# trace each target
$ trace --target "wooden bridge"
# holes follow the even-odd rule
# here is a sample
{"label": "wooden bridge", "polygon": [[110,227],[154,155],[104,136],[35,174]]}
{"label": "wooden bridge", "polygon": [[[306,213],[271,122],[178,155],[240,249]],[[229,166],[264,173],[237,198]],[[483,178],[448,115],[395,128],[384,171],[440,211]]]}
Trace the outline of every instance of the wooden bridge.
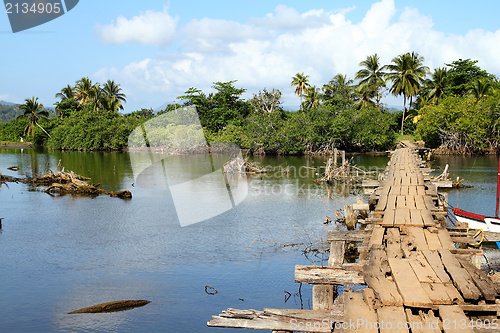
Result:
{"label": "wooden bridge", "polygon": [[[208,322],[208,326],[258,329],[276,332],[387,332],[438,333],[500,332],[498,317],[500,310],[500,285],[473,264],[482,253],[481,249],[465,246],[472,240],[460,230],[449,231],[446,227],[446,212],[439,208],[437,190],[423,174],[419,157],[412,148],[402,148],[395,151],[386,169],[384,179],[370,199],[372,210],[368,219],[366,229],[353,231],[328,231],[327,239],[331,244],[328,266],[310,266],[296,265],[295,270],[295,282],[313,284],[313,310],[265,309],[261,311],[228,309]],[[353,264],[344,263],[344,253],[346,242],[360,242],[358,263]],[[338,285],[366,285],[356,292],[347,286],[344,293],[334,299],[335,290]],[[466,244],[458,249],[456,243]]]}

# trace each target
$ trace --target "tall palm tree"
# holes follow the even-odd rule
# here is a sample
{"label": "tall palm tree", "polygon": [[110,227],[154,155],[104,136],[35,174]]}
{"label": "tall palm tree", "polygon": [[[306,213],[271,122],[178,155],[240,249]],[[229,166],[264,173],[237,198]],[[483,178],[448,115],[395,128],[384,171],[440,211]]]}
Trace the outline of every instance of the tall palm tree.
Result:
{"label": "tall palm tree", "polygon": [[61,100],[62,101],[74,98],[75,95],[74,88],[72,87],[68,84],[66,87],[62,88],[60,92],[55,95],[56,98],[60,98]]}
{"label": "tall palm tree", "polygon": [[124,103],[126,103],[126,95],[123,93],[121,87],[120,89],[120,84],[116,84],[113,80],[108,80],[104,85],[102,89],[107,98],[114,101],[112,104],[116,108],[111,110],[113,111],[117,111],[116,105],[118,108],[122,110],[124,109],[123,104]]}
{"label": "tall palm tree", "polygon": [[494,87],[491,81],[487,79],[477,79],[471,83],[467,91],[470,95],[476,98],[476,102],[478,102],[485,97],[489,95],[492,91]]}
{"label": "tall palm tree", "polygon": [[397,96],[403,95],[403,99],[404,105],[402,122],[401,127],[401,135],[403,135],[403,128],[405,117],[407,100],[409,100],[411,106],[412,97],[417,96],[423,81],[428,71],[428,67],[423,65],[424,58],[418,55],[418,53],[413,52],[411,53],[406,53],[393,58],[391,64],[384,66],[384,69],[388,69],[387,78],[393,82],[389,91],[394,95]]}
{"label": "tall palm tree", "polygon": [[362,86],[358,86],[358,90],[357,90],[359,97],[356,97],[357,101],[355,104],[356,108],[366,107],[370,106],[377,105],[372,99],[377,96],[376,95],[376,90],[373,90],[370,86],[366,85],[364,86],[360,85]]}
{"label": "tall palm tree", "polygon": [[30,120],[28,124],[24,130],[24,135],[31,135],[32,139],[34,137],[36,126],[38,126],[47,136],[51,137],[49,133],[38,123],[38,119],[42,117],[48,117],[49,113],[45,110],[43,110],[44,106],[38,103],[38,98],[33,97],[30,99],[25,99],[25,103],[19,106],[20,110],[24,111],[22,116],[26,117]]}
{"label": "tall palm tree", "polygon": [[360,90],[364,91],[368,90],[366,89],[375,91],[376,105],[380,112],[380,101],[382,97],[382,90],[386,85],[384,67],[380,65],[380,58],[376,53],[372,55],[367,57],[367,59],[359,63],[359,66],[364,67],[358,71],[355,76],[355,80],[360,80],[359,82]]}
{"label": "tall palm tree", "polygon": [[438,105],[439,101],[446,95],[446,88],[448,84],[448,79],[447,75],[448,73],[446,68],[436,68],[433,74],[431,79],[426,80],[426,86],[430,89],[428,93],[428,99],[433,100],[435,105]]}
{"label": "tall palm tree", "polygon": [[305,102],[308,108],[313,108],[319,105],[320,100],[321,96],[320,91],[316,86],[310,86],[307,90],[305,97]]}
{"label": "tall palm tree", "polygon": [[91,81],[88,77],[84,77],[77,81],[74,89],[75,93],[74,97],[78,102],[79,100],[79,105],[81,105],[85,103],[91,99],[92,97],[92,90],[96,88],[94,86]]}
{"label": "tall palm tree", "polygon": [[291,83],[291,87],[294,88],[295,86],[295,94],[299,95],[301,104],[301,111],[302,109],[302,97],[305,92],[306,94],[309,86],[310,86],[309,81],[309,76],[304,74],[305,73],[297,73],[292,79]]}

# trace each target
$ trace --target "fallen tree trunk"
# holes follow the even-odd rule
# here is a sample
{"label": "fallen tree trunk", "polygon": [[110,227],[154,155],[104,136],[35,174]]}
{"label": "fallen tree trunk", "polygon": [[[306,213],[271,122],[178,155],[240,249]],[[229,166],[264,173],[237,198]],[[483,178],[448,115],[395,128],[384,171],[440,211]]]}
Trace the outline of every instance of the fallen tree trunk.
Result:
{"label": "fallen tree trunk", "polygon": [[150,303],[150,301],[144,300],[120,300],[122,301],[117,301],[105,303],[100,304],[89,307],[84,308],[70,312],[68,314],[91,313],[101,313],[110,312],[123,311],[142,306],[146,305]]}

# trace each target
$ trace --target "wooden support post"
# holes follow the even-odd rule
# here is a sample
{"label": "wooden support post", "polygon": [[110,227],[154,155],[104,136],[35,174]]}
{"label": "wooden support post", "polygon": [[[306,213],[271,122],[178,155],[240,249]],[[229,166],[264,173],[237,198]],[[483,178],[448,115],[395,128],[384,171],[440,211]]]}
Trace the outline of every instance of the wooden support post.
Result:
{"label": "wooden support post", "polygon": [[355,213],[352,205],[344,205],[345,223],[348,229],[350,230],[354,230],[356,226],[357,221],[357,217]]}
{"label": "wooden support post", "polygon": [[3,218],[0,218],[0,230],[2,227],[2,222]]}
{"label": "wooden support post", "polygon": [[334,160],[334,165],[336,168],[337,164],[338,154],[338,149],[336,148],[334,148],[334,157],[333,162]]}
{"label": "wooden support post", "polygon": [[313,310],[329,310],[333,309],[334,295],[334,285],[319,284],[315,284],[312,291],[313,305]]}
{"label": "wooden support post", "polygon": [[342,165],[344,165],[346,161],[346,154],[344,150],[340,152],[342,152]]}
{"label": "wooden support post", "polygon": [[342,268],[343,260],[344,262],[345,246],[345,241],[332,241],[331,243],[330,250],[330,254],[328,263],[329,267],[338,268]]}

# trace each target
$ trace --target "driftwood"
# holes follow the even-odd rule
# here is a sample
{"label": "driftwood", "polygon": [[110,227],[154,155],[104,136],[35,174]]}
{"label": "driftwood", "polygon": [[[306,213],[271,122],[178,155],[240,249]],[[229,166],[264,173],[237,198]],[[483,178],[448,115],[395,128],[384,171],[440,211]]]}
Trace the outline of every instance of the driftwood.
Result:
{"label": "driftwood", "polygon": [[254,173],[264,173],[268,171],[257,164],[256,164],[240,158],[236,158],[229,161],[224,164],[224,173],[229,174],[233,174]]}
{"label": "driftwood", "polygon": [[68,314],[91,313],[103,313],[110,312],[123,311],[142,306],[146,305],[150,303],[150,301],[144,300],[120,300],[122,301],[117,301],[105,303],[100,304],[89,307],[84,308],[70,312]]}
{"label": "driftwood", "polygon": [[55,173],[51,170],[50,170],[42,176],[31,179],[25,178],[18,178],[10,176],[0,175],[0,184],[10,182],[31,184],[36,187],[45,187],[44,192],[50,194],[66,195],[65,194],[79,195],[98,196],[103,194],[124,199],[128,199],[132,198],[132,194],[129,190],[119,191],[108,191],[98,188],[101,184],[90,184],[86,181],[90,179],[74,173],[73,171],[67,172],[63,169]]}

